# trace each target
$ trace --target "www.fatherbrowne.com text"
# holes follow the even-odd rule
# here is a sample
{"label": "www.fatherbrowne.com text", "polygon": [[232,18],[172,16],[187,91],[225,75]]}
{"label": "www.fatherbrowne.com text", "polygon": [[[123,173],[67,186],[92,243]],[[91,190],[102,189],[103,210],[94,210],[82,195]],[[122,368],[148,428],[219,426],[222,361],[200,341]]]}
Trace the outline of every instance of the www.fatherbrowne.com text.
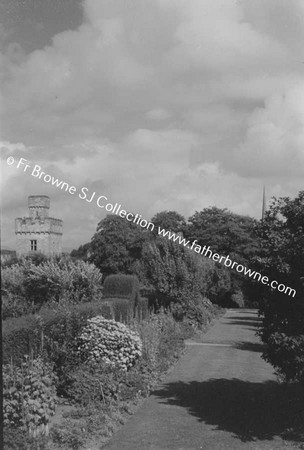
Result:
{"label": "www.fatherbrowne.com text", "polygon": [[[43,171],[41,167],[37,163],[33,167],[25,158],[20,158],[17,164],[17,168],[27,173],[36,178],[52,185],[57,188],[67,192],[72,195],[78,194],[79,198],[89,203],[94,202],[99,208],[104,209],[108,212],[119,216],[148,230],[153,231],[156,224],[145,219],[139,214],[133,214],[122,208],[121,204],[108,202],[108,198],[104,195],[100,195],[95,192],[90,193],[88,187],[83,187],[79,189]],[[229,256],[222,256],[212,251],[209,246],[204,245],[202,248],[197,242],[197,240],[189,241],[182,236],[173,232],[158,227],[158,234],[183,246],[216,262],[224,264],[225,266],[235,270],[239,273],[243,273],[252,279],[257,280],[263,284],[269,286],[273,289],[293,297],[296,295],[296,290],[274,280],[270,281],[268,277],[250,269],[230,259]],[[15,164],[15,159],[12,155],[7,158],[7,163],[10,167]]]}

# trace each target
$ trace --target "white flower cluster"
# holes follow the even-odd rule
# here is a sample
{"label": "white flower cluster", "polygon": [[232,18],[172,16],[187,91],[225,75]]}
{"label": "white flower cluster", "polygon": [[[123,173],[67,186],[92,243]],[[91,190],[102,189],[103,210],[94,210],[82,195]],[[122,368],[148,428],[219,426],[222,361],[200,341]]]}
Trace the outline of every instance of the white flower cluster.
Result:
{"label": "white flower cluster", "polygon": [[88,320],[88,325],[83,329],[78,342],[78,354],[88,362],[93,363],[103,362],[125,370],[133,366],[136,361],[142,354],[142,342],[137,332],[131,330],[125,325],[119,322],[112,320],[108,320],[101,316],[97,316]]}

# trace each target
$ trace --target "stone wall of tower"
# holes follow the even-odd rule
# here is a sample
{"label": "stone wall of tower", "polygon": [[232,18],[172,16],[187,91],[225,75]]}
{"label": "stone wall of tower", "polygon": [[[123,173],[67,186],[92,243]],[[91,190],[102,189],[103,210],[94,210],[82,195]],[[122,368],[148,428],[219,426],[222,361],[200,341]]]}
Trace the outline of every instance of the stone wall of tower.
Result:
{"label": "stone wall of tower", "polygon": [[30,196],[28,199],[29,213],[29,217],[19,218],[15,219],[16,248],[17,256],[26,255],[36,253],[41,253],[51,257],[62,253],[62,234],[63,222],[59,219],[48,217],[48,213],[50,205],[50,199],[46,196]]}

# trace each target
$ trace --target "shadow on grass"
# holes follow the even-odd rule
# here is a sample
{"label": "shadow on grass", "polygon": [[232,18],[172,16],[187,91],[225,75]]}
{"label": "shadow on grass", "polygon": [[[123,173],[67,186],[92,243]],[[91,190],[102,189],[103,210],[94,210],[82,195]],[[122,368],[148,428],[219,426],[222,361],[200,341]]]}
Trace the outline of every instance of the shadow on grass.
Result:
{"label": "shadow on grass", "polygon": [[201,421],[214,426],[217,430],[222,430],[232,433],[235,437],[244,442],[259,440],[271,440],[274,436],[280,435],[285,439],[302,441],[303,437],[304,407],[304,399],[303,390],[297,385],[286,386],[274,382],[259,383],[247,382],[237,379],[210,379],[202,382],[178,382],[165,384],[159,389],[153,392],[154,396],[163,399],[163,403],[187,408],[189,412]]}

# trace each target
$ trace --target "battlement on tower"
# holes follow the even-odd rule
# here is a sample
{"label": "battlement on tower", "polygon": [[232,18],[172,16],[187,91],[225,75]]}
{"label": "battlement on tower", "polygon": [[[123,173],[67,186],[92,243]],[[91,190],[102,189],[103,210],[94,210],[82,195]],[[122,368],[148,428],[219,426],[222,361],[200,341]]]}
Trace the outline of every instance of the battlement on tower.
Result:
{"label": "battlement on tower", "polygon": [[59,219],[48,217],[44,218],[36,217],[38,218],[25,217],[23,218],[15,218],[15,233],[54,233],[62,235],[63,221]]}

